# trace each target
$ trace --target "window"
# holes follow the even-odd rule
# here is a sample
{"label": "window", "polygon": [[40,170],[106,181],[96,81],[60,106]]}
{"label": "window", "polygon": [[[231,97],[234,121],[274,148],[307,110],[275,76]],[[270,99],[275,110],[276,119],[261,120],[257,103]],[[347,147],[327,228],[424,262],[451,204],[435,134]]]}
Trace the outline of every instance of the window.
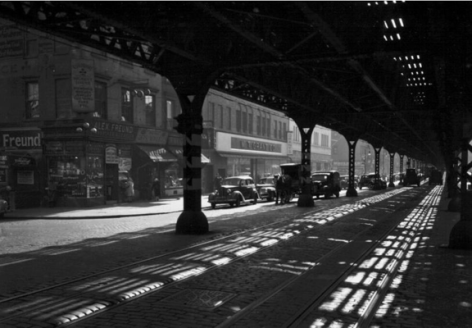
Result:
{"label": "window", "polygon": [[257,134],[257,135],[261,135],[261,117],[259,114],[257,117],[256,127],[257,131],[256,130]]}
{"label": "window", "polygon": [[55,98],[56,118],[60,119],[69,118],[71,115],[72,110],[71,93],[71,79],[56,79],[55,82]]}
{"label": "window", "polygon": [[274,138],[278,137],[277,136],[277,121],[274,121]]}
{"label": "window", "polygon": [[96,81],[95,82],[94,86],[95,90],[95,111],[93,114],[94,117],[98,117],[106,119],[107,117],[107,84],[102,82]]}
{"label": "window", "polygon": [[210,102],[208,108],[208,120],[212,122],[213,123],[215,119],[215,104]]}
{"label": "window", "polygon": [[266,121],[265,117],[262,117],[262,121],[261,134],[262,135],[264,136],[266,133]]}
{"label": "window", "polygon": [[241,110],[236,110],[236,129],[239,133],[241,130]]}
{"label": "window", "polygon": [[254,114],[250,113],[248,115],[248,132],[249,134],[253,134],[254,133],[253,128],[253,115]]}
{"label": "window", "polygon": [[36,119],[40,118],[39,105],[39,83],[37,82],[30,82],[26,83],[26,103],[25,118],[28,119]]}
{"label": "window", "polygon": [[224,118],[225,116],[223,112],[223,107],[222,105],[218,105],[218,112],[220,116],[220,128],[223,129],[224,129]]}
{"label": "window", "polygon": [[167,100],[166,103],[166,109],[167,125],[167,129],[171,129],[175,126],[173,125],[178,123],[174,122],[173,116],[173,104],[171,100]]}
{"label": "window", "polygon": [[242,131],[246,133],[247,133],[247,113],[243,111],[242,114]]}
{"label": "window", "polygon": [[266,127],[266,134],[269,138],[270,136],[271,120],[270,118],[269,118],[267,118]]}
{"label": "window", "polygon": [[122,99],[121,103],[122,115],[122,120],[130,123],[134,123],[134,117],[133,98],[130,90],[126,88],[122,88]]}
{"label": "window", "polygon": [[155,101],[155,97],[152,95],[146,95],[144,101],[145,99],[145,124],[151,126],[156,126],[156,118]]}
{"label": "window", "polygon": [[314,132],[313,137],[313,145],[317,146],[319,143],[319,141],[318,132]]}
{"label": "window", "polygon": [[226,128],[229,132],[232,128],[231,123],[231,109],[230,107],[226,107],[226,114],[225,116],[227,117],[226,122]]}
{"label": "window", "polygon": [[285,140],[287,139],[287,127],[285,121],[283,124],[282,137],[282,139]]}
{"label": "window", "polygon": [[328,135],[322,134],[321,137],[321,146],[324,147],[329,147],[329,139]]}
{"label": "window", "polygon": [[281,139],[282,139],[282,122],[279,121],[279,129],[278,138]]}

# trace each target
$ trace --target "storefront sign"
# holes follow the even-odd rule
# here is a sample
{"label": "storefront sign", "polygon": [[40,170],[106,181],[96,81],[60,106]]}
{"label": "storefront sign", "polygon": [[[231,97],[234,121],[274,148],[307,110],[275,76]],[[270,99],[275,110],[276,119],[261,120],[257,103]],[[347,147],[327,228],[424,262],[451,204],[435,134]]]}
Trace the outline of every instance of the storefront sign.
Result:
{"label": "storefront sign", "polygon": [[137,143],[146,144],[161,145],[165,145],[167,141],[168,133],[167,131],[152,129],[142,128],[138,128],[137,134],[136,137],[136,141]]}
{"label": "storefront sign", "polygon": [[22,56],[24,47],[23,45],[24,41],[23,35],[21,30],[17,28],[8,26],[0,26],[0,58],[14,56]]}
{"label": "storefront sign", "polygon": [[20,149],[23,150],[41,149],[41,131],[37,129],[32,130],[1,130],[0,133],[1,138],[0,141],[1,143],[0,148]]}
{"label": "storefront sign", "polygon": [[24,167],[36,164],[34,159],[30,157],[18,157],[12,159],[12,166],[17,167]]}
{"label": "storefront sign", "polygon": [[59,141],[53,141],[51,142],[47,142],[45,145],[45,149],[44,151],[46,155],[63,154],[63,143]]}
{"label": "storefront sign", "polygon": [[17,184],[28,185],[34,185],[34,172],[32,171],[28,171],[21,170],[17,171]]}
{"label": "storefront sign", "polygon": [[93,60],[72,60],[72,110],[75,112],[92,112],[95,110],[94,85],[94,79]]}
{"label": "storefront sign", "polygon": [[106,137],[114,139],[120,140],[135,141],[135,136],[136,129],[134,126],[130,125],[121,124],[104,121],[94,121],[92,123],[93,127],[97,129],[97,136]]}
{"label": "storefront sign", "polygon": [[117,154],[117,149],[115,144],[107,144],[105,147],[105,160],[106,164],[118,164],[119,162]]}
{"label": "storefront sign", "polygon": [[282,153],[282,148],[281,144],[277,144],[247,139],[232,137],[231,140],[231,148],[234,149],[251,150],[256,151],[260,151],[276,153]]}
{"label": "storefront sign", "polygon": [[74,155],[76,156],[83,155],[84,151],[84,143],[80,141],[66,141],[65,144],[65,154],[68,155]]}

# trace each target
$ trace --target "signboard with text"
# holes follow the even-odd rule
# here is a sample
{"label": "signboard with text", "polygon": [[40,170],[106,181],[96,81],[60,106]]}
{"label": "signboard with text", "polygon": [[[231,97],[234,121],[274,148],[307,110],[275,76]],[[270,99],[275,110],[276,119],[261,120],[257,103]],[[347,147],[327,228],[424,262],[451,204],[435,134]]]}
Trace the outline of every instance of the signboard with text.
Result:
{"label": "signboard with text", "polygon": [[76,59],[72,61],[72,110],[75,112],[92,112],[95,110],[94,85],[94,76],[93,61],[89,60],[80,60]]}

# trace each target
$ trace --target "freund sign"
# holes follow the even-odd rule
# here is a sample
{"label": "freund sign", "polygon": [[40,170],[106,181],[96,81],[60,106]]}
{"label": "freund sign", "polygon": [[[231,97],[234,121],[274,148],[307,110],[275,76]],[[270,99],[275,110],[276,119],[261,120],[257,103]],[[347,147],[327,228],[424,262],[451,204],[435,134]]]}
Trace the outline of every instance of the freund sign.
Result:
{"label": "freund sign", "polygon": [[41,130],[0,130],[0,141],[1,143],[0,148],[13,149],[29,150],[34,149],[41,149]]}

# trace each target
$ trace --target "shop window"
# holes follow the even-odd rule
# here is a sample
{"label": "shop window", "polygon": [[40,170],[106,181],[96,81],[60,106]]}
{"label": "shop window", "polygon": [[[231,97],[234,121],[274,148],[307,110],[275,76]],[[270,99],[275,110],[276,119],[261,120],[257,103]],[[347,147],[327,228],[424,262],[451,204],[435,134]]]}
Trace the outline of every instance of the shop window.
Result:
{"label": "shop window", "polygon": [[144,100],[145,102],[145,124],[151,126],[156,126],[156,118],[155,101],[155,97],[152,95],[146,95]]}
{"label": "shop window", "polygon": [[122,120],[130,123],[134,123],[134,111],[133,100],[134,100],[132,95],[131,90],[130,90],[126,88],[122,88],[122,97],[121,102],[122,116]]}
{"label": "shop window", "polygon": [[39,103],[39,83],[37,82],[30,82],[26,83],[26,99],[25,118],[28,119],[36,119],[40,118]]}
{"label": "shop window", "polygon": [[107,118],[107,84],[102,82],[96,81],[95,81],[94,85],[95,107],[95,111],[93,114],[94,117],[97,117],[105,119]]}

